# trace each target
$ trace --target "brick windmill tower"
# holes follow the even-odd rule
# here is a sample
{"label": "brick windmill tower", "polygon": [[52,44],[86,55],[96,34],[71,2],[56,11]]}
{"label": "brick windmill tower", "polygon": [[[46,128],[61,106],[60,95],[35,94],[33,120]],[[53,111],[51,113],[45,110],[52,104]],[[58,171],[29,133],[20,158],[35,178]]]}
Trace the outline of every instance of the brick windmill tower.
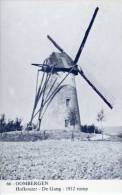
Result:
{"label": "brick windmill tower", "polygon": [[[82,51],[93,23],[97,14],[99,8],[97,7],[95,10],[82,42],[74,60],[48,35],[47,37],[60,52],[54,52],[41,64],[31,64],[38,67],[37,76],[36,94],[30,124],[32,124],[33,120],[36,120],[38,124],[38,129],[44,129],[49,130],[53,129],[58,130],[67,130],[80,131],[81,126],[79,110],[78,104],[76,87],[75,80],[75,75],[76,77],[79,73],[85,80],[107,105],[111,108],[113,107],[102,94],[96,88],[89,80],[85,75],[83,71],[79,68],[77,64]],[[41,80],[40,77],[40,72],[41,74]]]}

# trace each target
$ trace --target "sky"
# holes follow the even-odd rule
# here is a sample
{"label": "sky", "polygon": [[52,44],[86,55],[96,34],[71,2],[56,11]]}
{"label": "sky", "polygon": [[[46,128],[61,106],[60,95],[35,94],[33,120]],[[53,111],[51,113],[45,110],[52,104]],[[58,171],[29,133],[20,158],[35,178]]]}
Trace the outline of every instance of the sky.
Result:
{"label": "sky", "polygon": [[90,80],[99,88],[101,92],[105,93],[113,103],[113,109],[111,110],[89,86],[80,76],[76,77],[77,90],[81,121],[82,124],[96,124],[97,113],[102,109],[104,109],[105,117],[105,125],[113,126],[114,125],[122,125],[122,53],[122,0],[114,1],[116,0],[91,0],[64,0],[17,0],[0,0],[0,30],[1,28],[0,38],[0,114],[5,113],[8,119],[17,117],[21,117],[25,123],[30,120],[34,100],[36,84],[36,67],[30,65],[33,63],[42,63],[52,52],[57,50],[47,38],[47,34],[51,35],[58,44],[74,59],[88,25],[95,9],[98,5],[99,10],[96,18],[80,58],[78,64],[84,71]]}

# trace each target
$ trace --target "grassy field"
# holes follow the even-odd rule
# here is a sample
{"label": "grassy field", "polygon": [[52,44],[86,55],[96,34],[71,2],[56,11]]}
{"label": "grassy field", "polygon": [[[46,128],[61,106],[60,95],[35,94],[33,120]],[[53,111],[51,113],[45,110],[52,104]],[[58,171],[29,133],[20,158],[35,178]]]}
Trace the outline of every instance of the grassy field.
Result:
{"label": "grassy field", "polygon": [[122,179],[122,149],[121,151],[122,146],[122,142],[98,141],[82,141],[74,140],[76,141],[66,140],[43,140],[45,141],[27,142],[0,142],[0,149],[1,147],[0,153],[1,159],[0,161],[1,179]]}

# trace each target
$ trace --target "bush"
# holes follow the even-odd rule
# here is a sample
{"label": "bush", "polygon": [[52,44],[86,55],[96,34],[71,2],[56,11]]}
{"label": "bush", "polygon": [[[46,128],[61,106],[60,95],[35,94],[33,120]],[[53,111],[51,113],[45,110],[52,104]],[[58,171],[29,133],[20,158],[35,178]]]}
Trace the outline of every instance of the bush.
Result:
{"label": "bush", "polygon": [[93,133],[100,134],[101,133],[101,129],[100,131],[97,127],[94,126],[96,125],[85,125],[81,126],[81,131],[87,133]]}
{"label": "bush", "polygon": [[37,129],[37,125],[33,123],[27,123],[27,125],[25,129],[25,130],[30,131]]}
{"label": "bush", "polygon": [[8,120],[6,123],[5,114],[2,114],[0,118],[0,133],[14,131],[18,130],[16,131],[21,131],[22,129],[22,125],[21,124],[22,120],[20,118],[16,118],[14,122],[14,120]]}
{"label": "bush", "polygon": [[118,134],[118,137],[121,138],[122,138],[122,133]]}

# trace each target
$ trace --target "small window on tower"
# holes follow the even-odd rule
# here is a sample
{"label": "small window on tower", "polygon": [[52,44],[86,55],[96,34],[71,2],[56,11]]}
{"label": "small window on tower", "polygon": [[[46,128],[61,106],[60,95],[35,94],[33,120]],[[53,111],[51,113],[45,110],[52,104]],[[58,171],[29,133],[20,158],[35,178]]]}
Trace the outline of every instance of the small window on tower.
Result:
{"label": "small window on tower", "polygon": [[69,123],[69,120],[67,119],[65,119],[65,127],[68,127]]}
{"label": "small window on tower", "polygon": [[70,103],[70,98],[67,98],[66,101],[66,106],[68,107]]}

